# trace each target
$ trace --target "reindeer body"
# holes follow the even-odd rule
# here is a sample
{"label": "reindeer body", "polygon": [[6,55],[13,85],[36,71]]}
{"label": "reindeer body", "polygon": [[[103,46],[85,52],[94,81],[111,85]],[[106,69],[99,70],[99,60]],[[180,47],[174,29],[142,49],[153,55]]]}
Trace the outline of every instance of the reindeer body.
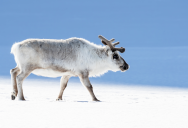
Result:
{"label": "reindeer body", "polygon": [[18,65],[18,67],[22,68],[22,64],[24,66],[28,64],[34,65],[35,69],[32,73],[43,76],[50,77],[58,77],[63,75],[67,75],[78,76],[79,72],[85,70],[89,71],[89,76],[98,76],[108,71],[107,66],[105,62],[106,57],[104,47],[93,44],[84,39],[78,38],[69,38],[71,39],[63,40],[39,39],[28,39],[23,41],[19,43],[14,44],[11,51],[15,56],[15,59]]}
{"label": "reindeer body", "polygon": [[62,100],[62,96],[63,92],[67,85],[68,80],[72,76],[78,76],[80,79],[83,85],[85,85],[91,95],[93,100],[98,101],[93,92],[93,89],[88,77],[99,76],[110,70],[114,71],[118,71],[118,66],[114,66],[112,61],[107,52],[108,49],[111,49],[108,46],[104,47],[96,45],[84,39],[80,38],[70,38],[65,40],[41,39],[28,39],[18,43],[16,43],[12,46],[11,53],[14,53],[16,64],[17,62],[17,67],[11,70],[11,74],[13,87],[12,99],[14,100],[17,95],[20,100],[25,100],[23,94],[22,83],[25,78],[31,73],[42,76],[49,77],[57,77],[62,76],[61,81],[61,88],[60,93],[57,100]]}

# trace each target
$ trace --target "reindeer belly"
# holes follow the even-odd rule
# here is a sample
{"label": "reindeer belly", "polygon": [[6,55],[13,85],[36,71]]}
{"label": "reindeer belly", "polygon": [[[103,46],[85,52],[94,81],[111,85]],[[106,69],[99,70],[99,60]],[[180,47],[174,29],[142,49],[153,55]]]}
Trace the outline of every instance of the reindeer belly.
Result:
{"label": "reindeer belly", "polygon": [[72,77],[73,74],[69,72],[61,72],[50,69],[35,69],[32,73],[36,75],[47,77],[58,77],[66,75],[71,75]]}

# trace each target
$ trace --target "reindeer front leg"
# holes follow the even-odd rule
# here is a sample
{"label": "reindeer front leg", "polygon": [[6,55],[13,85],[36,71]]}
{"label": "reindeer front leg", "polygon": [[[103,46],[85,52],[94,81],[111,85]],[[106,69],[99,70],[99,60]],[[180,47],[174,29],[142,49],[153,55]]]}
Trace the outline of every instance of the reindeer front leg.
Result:
{"label": "reindeer front leg", "polygon": [[80,80],[82,84],[86,87],[90,94],[93,101],[99,101],[96,97],[93,91],[93,88],[90,82],[88,75],[88,73],[82,73],[79,77]]}

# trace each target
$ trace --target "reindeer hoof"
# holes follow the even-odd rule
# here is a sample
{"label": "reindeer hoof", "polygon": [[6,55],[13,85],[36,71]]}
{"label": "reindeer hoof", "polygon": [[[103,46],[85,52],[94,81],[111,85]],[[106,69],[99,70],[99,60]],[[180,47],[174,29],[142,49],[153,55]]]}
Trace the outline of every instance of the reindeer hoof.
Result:
{"label": "reindeer hoof", "polygon": [[99,102],[101,101],[97,99],[93,99],[93,101]]}
{"label": "reindeer hoof", "polygon": [[15,100],[16,96],[16,93],[14,92],[12,92],[11,96],[11,100]]}
{"label": "reindeer hoof", "polygon": [[13,95],[11,95],[11,100],[15,100],[16,97]]}
{"label": "reindeer hoof", "polygon": [[26,101],[24,97],[20,98],[17,99],[20,101]]}
{"label": "reindeer hoof", "polygon": [[61,101],[63,99],[57,98],[56,101]]}

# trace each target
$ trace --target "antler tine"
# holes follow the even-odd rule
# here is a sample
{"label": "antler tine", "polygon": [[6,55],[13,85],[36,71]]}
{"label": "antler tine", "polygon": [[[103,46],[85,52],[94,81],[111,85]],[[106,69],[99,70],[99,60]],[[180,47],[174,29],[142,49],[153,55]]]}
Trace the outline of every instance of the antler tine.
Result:
{"label": "antler tine", "polygon": [[125,48],[121,47],[122,48],[116,48],[114,49],[122,53],[125,52]]}
{"label": "antler tine", "polygon": [[104,37],[101,35],[97,36],[102,40],[106,42],[108,42],[108,40]]}
{"label": "antler tine", "polygon": [[102,40],[108,42],[112,42],[116,40],[113,38],[111,40],[107,40],[106,38],[101,35],[97,36]]}
{"label": "antler tine", "polygon": [[115,41],[115,39],[113,37],[110,41],[111,43]]}
{"label": "antler tine", "polygon": [[116,42],[111,45],[115,46],[118,45],[120,42]]}

